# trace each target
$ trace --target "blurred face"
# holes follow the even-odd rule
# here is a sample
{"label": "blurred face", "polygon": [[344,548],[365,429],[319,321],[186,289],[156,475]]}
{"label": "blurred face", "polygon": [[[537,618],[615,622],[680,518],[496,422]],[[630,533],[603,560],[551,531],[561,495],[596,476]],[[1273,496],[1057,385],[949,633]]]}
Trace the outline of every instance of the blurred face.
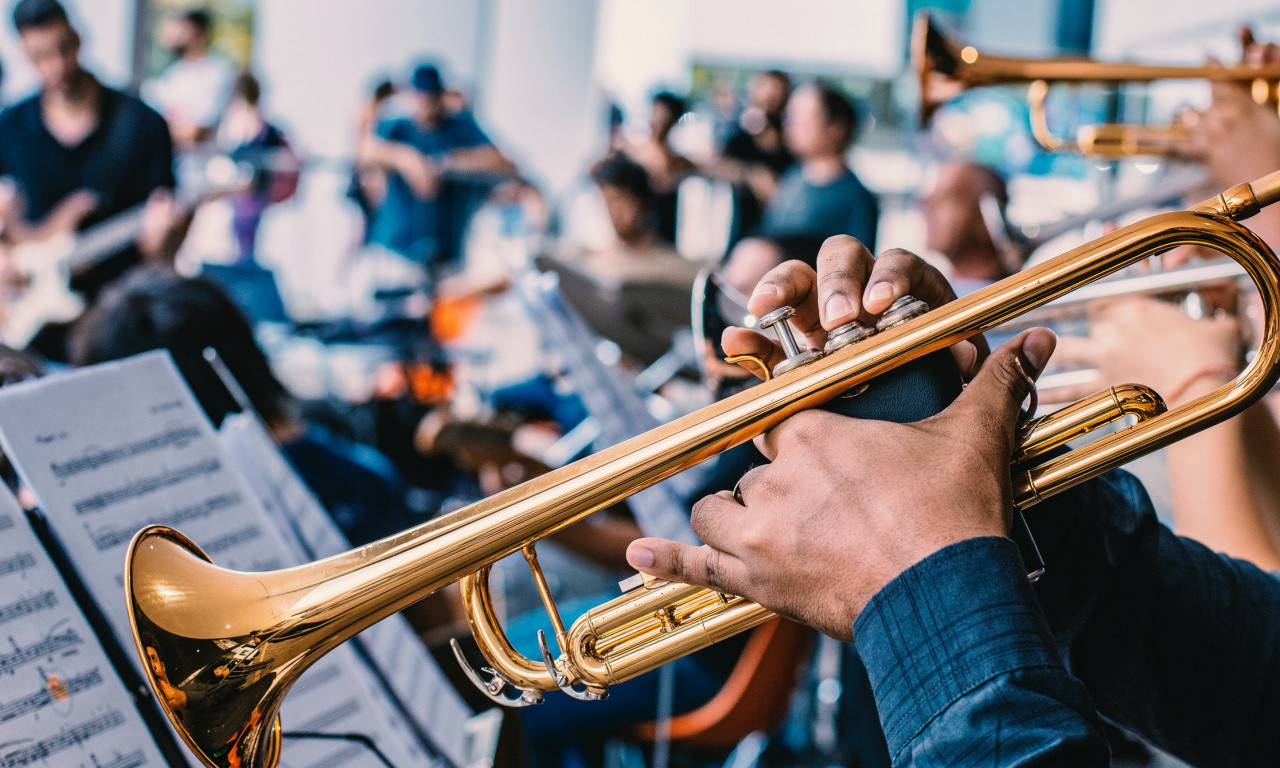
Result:
{"label": "blurred face", "polygon": [[960,166],[945,166],[940,172],[935,187],[921,202],[926,225],[926,247],[947,257],[956,254],[987,236],[979,204],[980,195],[984,192],[981,180]]}
{"label": "blurred face", "polygon": [[665,136],[675,125],[677,118],[667,106],[660,102],[654,102],[651,107],[650,124],[651,133],[656,136]]}
{"label": "blurred face", "polygon": [[644,231],[644,206],[640,199],[625,189],[609,185],[602,185],[600,189],[610,221],[619,238],[628,239]]}
{"label": "blurred face", "polygon": [[789,94],[787,86],[778,77],[762,74],[755,77],[752,82],[750,90],[750,101],[752,105],[771,115],[781,115],[786,107]]}
{"label": "blurred face", "polygon": [[76,32],[66,23],[59,22],[43,27],[32,28],[22,31],[20,38],[24,51],[36,70],[44,91],[64,94],[70,90],[81,71],[78,61],[80,40]]}
{"label": "blurred face", "polygon": [[739,242],[733,249],[723,269],[723,276],[727,283],[744,296],[750,296],[758,282],[771,269],[783,262],[783,254],[775,244],[767,240],[748,238]]}
{"label": "blurred face", "polygon": [[828,122],[817,93],[813,89],[805,88],[796,92],[791,98],[786,109],[784,128],[785,141],[791,152],[801,159],[827,154],[838,154],[842,152],[843,132],[839,126]]}
{"label": "blurred face", "polygon": [[428,125],[438,123],[444,114],[444,101],[441,94],[433,94],[415,90],[413,94],[413,104],[414,116],[417,121]]}
{"label": "blurred face", "polygon": [[160,44],[175,55],[181,57],[202,39],[201,33],[197,27],[184,17],[180,15],[170,15],[165,17],[158,32],[158,36]]}

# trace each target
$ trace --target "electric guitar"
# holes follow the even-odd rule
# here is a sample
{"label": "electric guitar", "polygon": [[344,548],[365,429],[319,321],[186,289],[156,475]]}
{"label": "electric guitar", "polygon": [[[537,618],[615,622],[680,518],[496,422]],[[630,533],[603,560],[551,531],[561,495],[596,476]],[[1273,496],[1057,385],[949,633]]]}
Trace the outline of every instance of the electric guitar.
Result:
{"label": "electric guitar", "polygon": [[[115,215],[81,232],[64,233],[45,240],[22,243],[11,248],[11,259],[17,272],[24,278],[25,286],[11,290],[0,302],[0,343],[18,349],[25,348],[42,328],[49,324],[71,322],[85,311],[85,300],[71,288],[71,279],[88,271],[137,241],[142,234],[146,202]],[[234,179],[206,186],[194,197],[187,195],[175,202],[180,217],[190,214],[202,203],[246,189],[249,182],[243,170],[237,169]]]}

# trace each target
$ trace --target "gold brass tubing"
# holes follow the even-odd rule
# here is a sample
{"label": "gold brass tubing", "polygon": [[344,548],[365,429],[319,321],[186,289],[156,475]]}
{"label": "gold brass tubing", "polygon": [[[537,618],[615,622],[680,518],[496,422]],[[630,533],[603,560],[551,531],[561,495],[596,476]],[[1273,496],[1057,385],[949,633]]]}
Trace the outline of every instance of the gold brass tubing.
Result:
{"label": "gold brass tubing", "polygon": [[[669,660],[692,653],[733,635],[764,623],[777,615],[759,605],[735,596],[722,596],[702,588],[673,584],[636,597],[630,593],[594,609],[574,623],[570,630],[567,652],[570,665],[587,680],[610,684],[622,682],[657,667]],[[660,610],[677,608],[691,601],[701,602],[711,598],[708,606],[716,610],[703,610],[682,618],[667,629],[659,629],[654,625],[663,623],[653,617]],[[634,630],[637,618],[645,622],[644,632],[633,634],[626,646],[615,646],[608,652],[601,652],[597,646],[601,639],[624,629]]]}
{"label": "gold brass tubing", "polygon": [[491,599],[489,581],[491,566],[487,566],[460,580],[462,599],[467,611],[469,625],[477,643],[485,651],[485,656],[495,671],[513,684],[526,689],[550,691],[558,687],[551,674],[542,663],[530,660],[515,650],[502,630]]}
{"label": "gold brass tubing", "polygon": [[1176,409],[1151,417],[1139,425],[1107,436],[1028,470],[1016,473],[1013,479],[1014,503],[1023,508],[1174,442],[1189,433],[1215,424],[1240,412],[1269,389],[1275,381],[1280,360],[1280,322],[1276,313],[1280,304],[1280,284],[1273,264],[1260,262],[1247,254],[1248,240],[1260,240],[1240,227],[1242,240],[1231,237],[1222,229],[1239,226],[1225,219],[1204,219],[1205,223],[1214,222],[1200,231],[1201,242],[1239,259],[1257,283],[1265,311],[1263,342],[1255,357],[1237,378],[1206,395]]}
{"label": "gold brass tubing", "polygon": [[1018,465],[1038,457],[1090,432],[1127,415],[1134,415],[1140,423],[1167,410],[1161,396],[1149,387],[1135,384],[1125,384],[1111,387],[1028,423],[1019,435],[1019,444],[1012,457],[1012,464]]}
{"label": "gold brass tubing", "polygon": [[[127,609],[144,670],[163,711],[204,764],[213,768],[271,768],[270,736],[287,689],[316,659],[362,630],[437,590],[644,488],[760,434],[801,410],[814,407],[899,365],[946,348],[1155,253],[1186,243],[1216,248],[1242,264],[1258,286],[1265,313],[1263,341],[1255,358],[1235,380],[1202,398],[1018,474],[1013,485],[1021,506],[1065,489],[1241,411],[1272,386],[1280,359],[1280,265],[1266,244],[1243,227],[1219,214],[1196,211],[1161,214],[1131,225],[937,309],[589,457],[396,535],[311,564],[265,573],[240,573],[212,565],[189,539],[161,525],[145,528],[131,541],[124,569]],[[620,659],[604,661],[605,674],[621,680],[768,618],[766,610],[735,598],[719,612],[711,612]],[[470,578],[463,585],[472,624],[483,649],[518,658],[500,631],[482,579]],[[1235,190],[1203,205],[1232,214],[1280,197],[1280,173],[1259,180],[1248,196]],[[548,672],[521,669],[513,660],[512,682],[545,689],[555,685]],[[590,664],[575,622],[566,653],[575,664]]]}
{"label": "gold brass tubing", "polygon": [[558,645],[563,649],[566,639],[566,631],[557,607],[537,558],[536,551],[532,544],[528,544],[522,547],[522,552],[528,564],[541,600],[552,622]]}
{"label": "gold brass tubing", "polygon": [[1111,125],[1081,132],[1074,143],[1057,138],[1048,128],[1043,105],[1050,84],[1095,82],[1106,83],[1145,82],[1168,79],[1194,79],[1234,82],[1248,88],[1252,99],[1259,104],[1277,104],[1277,84],[1280,80],[1280,66],[1223,65],[1213,64],[1183,66],[1098,61],[1082,57],[1034,59],[990,55],[951,39],[934,26],[928,12],[919,13],[912,28],[911,65],[918,77],[920,88],[920,127],[927,125],[933,112],[942,104],[971,88],[1006,84],[1031,83],[1028,98],[1033,136],[1049,151],[1072,150],[1109,158],[1176,154],[1183,129],[1177,126],[1153,129],[1142,126]]}
{"label": "gold brass tubing", "polygon": [[1061,151],[1065,149],[1078,149],[1078,145],[1069,147],[1065,141],[1054,135],[1048,126],[1046,104],[1047,97],[1049,90],[1049,83],[1044,80],[1035,80],[1029,85],[1027,96],[1029,115],[1029,123],[1034,138],[1046,151]]}

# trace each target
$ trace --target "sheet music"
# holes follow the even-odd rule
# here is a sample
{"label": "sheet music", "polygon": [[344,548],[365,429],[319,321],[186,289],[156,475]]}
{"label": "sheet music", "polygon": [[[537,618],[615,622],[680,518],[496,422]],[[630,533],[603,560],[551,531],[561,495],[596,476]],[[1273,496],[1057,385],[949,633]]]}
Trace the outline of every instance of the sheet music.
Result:
{"label": "sheet music", "polygon": [[106,654],[12,495],[0,484],[0,768],[55,765],[70,768],[162,768],[167,764]]}
{"label": "sheet music", "polygon": [[[198,543],[217,564],[239,570],[273,570],[295,562],[293,553],[227,460],[211,426],[167,354],[162,351],[0,389],[0,441],[25,482],[35,494],[50,523],[126,649],[133,648],[123,596],[123,556],[133,533],[147,523],[173,524]],[[410,727],[391,704],[371,671],[350,646],[342,646],[321,658],[298,682],[282,708],[286,744],[282,765],[292,768],[336,768],[377,764],[367,748],[354,742],[288,740],[287,732],[308,730],[369,735],[396,767],[433,764]]]}
{"label": "sheet music", "polygon": [[[352,546],[336,523],[273,443],[260,421],[251,414],[236,414],[225,419],[218,434],[230,458],[280,530],[284,530],[300,561],[308,561],[347,551]],[[376,665],[386,673],[387,681],[411,715],[425,729],[432,740],[456,765],[464,765],[467,757],[466,722],[472,713],[447,679],[405,618],[398,614],[373,625],[358,636]]]}

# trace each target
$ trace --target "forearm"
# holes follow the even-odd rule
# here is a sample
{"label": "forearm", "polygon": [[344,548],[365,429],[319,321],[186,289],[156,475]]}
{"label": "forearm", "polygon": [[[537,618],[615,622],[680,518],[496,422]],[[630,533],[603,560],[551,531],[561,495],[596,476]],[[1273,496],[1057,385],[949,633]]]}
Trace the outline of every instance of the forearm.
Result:
{"label": "forearm", "polygon": [[968,768],[1008,766],[1106,766],[1109,756],[1098,718],[1084,686],[1067,672],[1029,585],[1015,545],[1005,538],[971,539],[939,551],[900,575],[873,598],[854,625],[854,639],[868,671],[893,765]]}
{"label": "forearm", "polygon": [[1274,466],[1264,475],[1253,470],[1251,456],[1257,452],[1247,450],[1245,419],[1250,415],[1244,414],[1170,446],[1167,455],[1173,505],[1174,527],[1178,534],[1197,540],[1215,551],[1250,561],[1267,570],[1280,569],[1280,559],[1272,545],[1265,520],[1253,493],[1255,482],[1274,484],[1278,474]]}
{"label": "forearm", "polygon": [[386,140],[371,134],[366,134],[358,144],[357,155],[357,164],[366,168],[374,168],[404,173],[406,165],[410,160],[408,153],[416,151],[409,146]]}
{"label": "forearm", "polygon": [[[1252,407],[1241,416],[1244,444],[1248,446],[1247,455],[1250,485],[1259,514],[1273,552],[1280,553],[1280,470],[1280,429],[1269,403],[1263,402]],[[1276,570],[1275,565],[1268,570]]]}
{"label": "forearm", "polygon": [[442,163],[442,170],[447,174],[513,174],[517,171],[514,164],[492,145],[455,150],[449,153]]}

